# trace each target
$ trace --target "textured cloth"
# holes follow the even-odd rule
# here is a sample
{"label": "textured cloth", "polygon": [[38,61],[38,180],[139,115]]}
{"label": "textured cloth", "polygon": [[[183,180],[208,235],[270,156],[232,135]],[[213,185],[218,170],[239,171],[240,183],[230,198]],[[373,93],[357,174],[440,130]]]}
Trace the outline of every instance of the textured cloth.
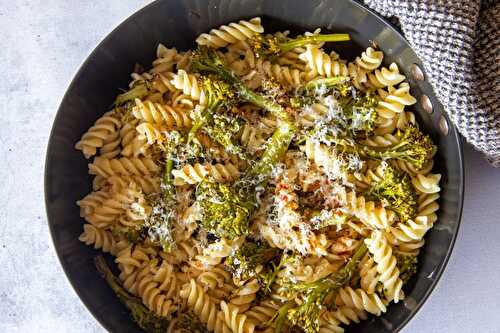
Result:
{"label": "textured cloth", "polygon": [[405,36],[424,64],[424,71],[438,98],[460,133],[477,149],[485,154],[494,166],[500,167],[500,107],[499,103],[500,25],[500,1],[460,0],[364,0],[365,4],[385,17],[398,20]]}

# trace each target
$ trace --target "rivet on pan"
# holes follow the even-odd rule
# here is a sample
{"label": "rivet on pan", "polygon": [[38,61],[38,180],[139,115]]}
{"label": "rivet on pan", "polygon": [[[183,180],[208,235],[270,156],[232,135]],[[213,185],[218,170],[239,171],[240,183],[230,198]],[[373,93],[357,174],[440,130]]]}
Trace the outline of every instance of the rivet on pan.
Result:
{"label": "rivet on pan", "polygon": [[448,123],[444,116],[442,114],[441,116],[438,124],[440,131],[441,129],[442,134],[447,135],[448,135],[449,131],[449,128]]}
{"label": "rivet on pan", "polygon": [[420,67],[416,64],[412,64],[410,69],[411,71],[411,73],[414,79],[418,81],[423,81],[425,78],[424,74]]}
{"label": "rivet on pan", "polygon": [[421,95],[420,99],[420,103],[422,107],[427,113],[431,114],[433,111],[433,107],[432,103],[427,95]]}

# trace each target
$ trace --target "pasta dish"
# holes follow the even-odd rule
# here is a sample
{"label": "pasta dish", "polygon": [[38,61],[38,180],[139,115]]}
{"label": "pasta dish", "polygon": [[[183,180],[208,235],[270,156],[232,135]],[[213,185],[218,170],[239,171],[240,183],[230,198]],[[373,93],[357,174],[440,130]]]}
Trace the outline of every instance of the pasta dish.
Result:
{"label": "pasta dish", "polygon": [[259,17],[225,25],[198,36],[196,50],[182,51],[159,44],[151,70],[136,66],[128,90],[118,95],[112,109],[99,118],[74,146],[89,160],[88,171],[93,177],[92,192],[77,202],[85,223],[79,240],[111,256],[118,269],[116,277],[101,256],[95,260],[98,268],[141,328],[149,332],[343,332],[350,324],[385,313],[390,303],[404,300],[406,283],[417,270],[417,258],[427,231],[436,224],[441,175],[432,173],[435,147],[430,137],[420,130],[415,115],[408,108],[417,102],[396,63],[383,66],[384,53],[373,45],[349,62],[330,48],[340,50],[350,39],[348,34],[322,34],[320,29],[292,38],[289,32],[265,33]]}

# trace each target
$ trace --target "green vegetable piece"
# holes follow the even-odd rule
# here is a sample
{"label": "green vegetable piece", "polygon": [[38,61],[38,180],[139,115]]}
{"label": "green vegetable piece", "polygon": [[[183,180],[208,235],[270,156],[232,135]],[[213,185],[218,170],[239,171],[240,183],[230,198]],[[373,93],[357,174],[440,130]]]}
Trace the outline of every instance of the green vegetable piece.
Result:
{"label": "green vegetable piece", "polygon": [[297,129],[292,123],[282,121],[267,143],[263,154],[261,158],[248,172],[247,177],[255,177],[261,175],[269,175],[274,167],[284,155],[288,149],[290,143]]}
{"label": "green vegetable piece", "polygon": [[172,225],[173,221],[176,216],[176,212],[175,207],[176,203],[175,196],[175,187],[173,184],[173,178],[172,173],[174,162],[171,153],[167,152],[165,166],[161,184],[162,194],[153,201],[153,209],[150,215],[145,222],[150,238],[159,244],[166,253],[171,252],[175,245],[172,230]]}
{"label": "green vegetable piece", "polygon": [[418,266],[418,257],[413,255],[406,255],[400,254],[402,255],[397,255],[397,265],[400,272],[399,276],[400,278],[403,282],[403,284],[405,284],[410,280],[412,276],[416,274]]}
{"label": "green vegetable piece", "polygon": [[[319,331],[319,317],[326,297],[344,286],[351,278],[357,270],[360,261],[367,252],[367,248],[363,241],[360,244],[347,264],[334,273],[311,283],[290,283],[284,286],[284,291],[291,297],[296,297],[300,294],[305,302],[296,307],[289,307],[286,312],[286,316],[291,324],[298,326],[303,329],[305,333],[315,333]],[[276,330],[275,333],[281,333],[281,330]],[[282,312],[280,316],[285,316]],[[277,320],[280,320],[278,315]]]}
{"label": "green vegetable piece", "polygon": [[349,34],[318,34],[314,35],[298,37],[294,39],[280,38],[273,36],[268,36],[256,35],[249,40],[250,45],[258,57],[265,56],[275,56],[292,50],[296,48],[311,44],[329,42],[334,42],[349,41],[350,37]]}
{"label": "green vegetable piece", "polygon": [[293,254],[283,253],[277,266],[274,262],[271,262],[271,267],[267,270],[258,275],[260,285],[261,285],[262,289],[261,289],[264,294],[270,294],[272,291],[271,287],[278,278],[279,273],[286,267],[284,266],[297,260],[297,257]]}
{"label": "green vegetable piece", "polygon": [[129,310],[133,320],[137,323],[140,328],[149,333],[165,333],[168,327],[168,321],[164,318],[158,316],[152,312],[144,305],[140,299],[129,294],[122,286],[119,280],[112,273],[102,256],[95,257],[95,264],[97,269],[120,300]]}
{"label": "green vegetable piece", "polygon": [[288,119],[289,116],[285,110],[280,104],[265,96],[259,94],[246,87],[242,81],[237,77],[232,72],[224,63],[222,59],[213,50],[206,48],[199,48],[195,54],[192,63],[193,70],[206,74],[211,74],[215,76],[219,79],[229,84],[232,88],[238,94],[240,98],[256,105],[274,114],[279,118]]}
{"label": "green vegetable piece", "polygon": [[397,133],[398,143],[387,147],[375,148],[361,144],[359,144],[343,139],[336,139],[337,148],[341,151],[348,153],[355,154],[377,160],[399,160],[407,162],[419,169],[423,167],[428,160],[434,155],[436,148],[429,136],[424,134],[417,128],[413,126],[408,126],[405,130]]}
{"label": "green vegetable piece", "polygon": [[190,312],[186,312],[184,313],[178,314],[178,318],[175,327],[175,333],[207,333],[210,331],[206,327],[200,320],[197,316]]}
{"label": "green vegetable piece", "polygon": [[129,101],[132,101],[136,99],[136,98],[141,99],[148,95],[149,94],[149,90],[146,84],[139,84],[127,91],[117,96],[117,97],[115,101],[115,105],[119,106]]}
{"label": "green vegetable piece", "polygon": [[306,83],[302,88],[302,90],[306,92],[308,91],[327,90],[338,86],[339,85],[346,83],[349,81],[349,77],[341,76],[337,76],[333,77],[325,78],[320,78],[312,80]]}
{"label": "green vegetable piece", "polygon": [[213,115],[221,108],[228,108],[236,103],[235,94],[226,82],[208,77],[203,77],[202,80],[203,91],[205,92],[206,100],[206,104],[198,118],[195,121],[189,133],[188,142],[191,142],[194,138],[197,132],[201,127],[212,119]]}
{"label": "green vegetable piece", "polygon": [[241,280],[247,280],[260,274],[256,270],[259,266],[264,267],[280,254],[280,249],[270,247],[265,243],[261,243],[247,242],[231,256],[226,259],[225,263],[231,270],[236,277]]}
{"label": "green vegetable piece", "polygon": [[251,207],[248,203],[244,202],[244,199],[229,186],[225,184],[208,182],[204,181],[199,184],[196,190],[196,197],[201,209],[203,217],[201,222],[205,229],[218,237],[223,237],[231,239],[248,234],[248,223]]}
{"label": "green vegetable piece", "polygon": [[416,212],[417,195],[411,182],[409,175],[389,165],[384,166],[382,178],[378,181],[372,183],[365,193],[366,197],[373,200],[374,199],[382,202],[398,214],[400,220],[404,222],[414,217]]}

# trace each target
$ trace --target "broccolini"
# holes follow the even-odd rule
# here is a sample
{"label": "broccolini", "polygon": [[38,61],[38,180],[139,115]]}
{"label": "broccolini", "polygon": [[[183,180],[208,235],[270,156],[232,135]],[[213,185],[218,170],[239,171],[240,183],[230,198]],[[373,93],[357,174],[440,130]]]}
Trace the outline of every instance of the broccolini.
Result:
{"label": "broccolini", "polygon": [[287,119],[290,117],[285,110],[280,104],[265,96],[257,93],[246,87],[244,83],[225,65],[223,61],[214,51],[207,48],[201,48],[197,50],[192,63],[192,67],[194,70],[204,74],[213,75],[230,85],[242,100],[252,103],[274,114],[280,118]]}
{"label": "broccolini", "polygon": [[204,181],[199,184],[196,190],[196,195],[197,201],[201,210],[202,218],[201,223],[206,230],[218,237],[223,237],[231,239],[248,234],[248,219],[252,206],[229,186],[225,184],[215,183]]}
{"label": "broccolini", "polygon": [[372,182],[365,193],[367,198],[378,200],[385,204],[398,214],[400,220],[405,221],[412,218],[416,212],[417,195],[415,190],[412,185],[410,177],[405,173],[388,164],[383,167],[383,173],[379,181]]}
{"label": "broccolini", "polygon": [[414,255],[409,255],[401,254],[396,256],[397,257],[397,261],[398,267],[400,273],[399,276],[400,278],[403,282],[403,284],[406,284],[417,271],[418,261],[418,257]]}
{"label": "broccolini", "polygon": [[378,160],[398,160],[410,163],[417,168],[422,168],[425,164],[434,154],[436,148],[429,136],[424,134],[417,128],[413,126],[409,126],[404,130],[397,133],[398,142],[391,146],[376,148],[359,143],[352,142],[352,140],[342,139],[334,139],[338,150],[342,152],[358,154],[360,156]]}
{"label": "broccolini", "polygon": [[[334,273],[311,283],[289,283],[283,286],[283,291],[289,298],[302,297],[303,303],[295,307],[289,304],[285,305],[286,311],[279,311],[275,318],[276,322],[284,322],[283,316],[287,318],[291,325],[299,326],[307,333],[315,333],[319,331],[319,317],[323,308],[326,297],[334,293],[348,282],[356,271],[361,260],[367,252],[367,248],[363,241],[362,241],[347,264]],[[276,329],[275,332],[280,333],[281,331]]]}
{"label": "broccolini", "polygon": [[[95,257],[95,264],[97,269],[112,289],[123,304],[130,310],[133,320],[137,323],[140,328],[149,333],[163,333],[167,331],[169,327],[169,321],[165,318],[158,316],[147,308],[142,302],[140,298],[135,297],[126,291],[117,277],[113,274],[102,256]],[[189,312],[177,314],[175,326],[176,333],[207,333],[209,332],[196,316]]]}
{"label": "broccolini", "polygon": [[188,141],[192,141],[194,138],[197,131],[209,121],[220,108],[228,108],[235,104],[235,95],[229,85],[223,81],[210,78],[211,77],[201,77],[203,90],[206,96],[206,103],[202,108],[201,113],[196,115],[195,121],[189,132]]}
{"label": "broccolini", "polygon": [[149,333],[161,333],[166,332],[168,325],[168,321],[164,318],[158,316],[152,312],[142,303],[141,299],[135,297],[129,294],[122,286],[118,278],[113,275],[102,256],[95,257],[95,263],[96,267],[108,284],[113,290],[122,303],[130,310],[133,320],[137,323],[140,328]]}
{"label": "broccolini", "polygon": [[116,100],[115,101],[115,105],[119,106],[127,102],[135,100],[136,98],[141,99],[148,95],[149,91],[148,87],[146,83],[144,83],[135,86],[129,90],[117,96]]}
{"label": "broccolini", "polygon": [[311,35],[298,37],[294,39],[284,37],[268,36],[256,35],[252,37],[249,42],[256,55],[260,57],[263,56],[275,56],[292,50],[298,47],[302,47],[308,44],[331,42],[349,41],[350,37],[349,34],[315,34]]}
{"label": "broccolini", "polygon": [[265,270],[264,266],[271,263],[280,253],[279,249],[270,247],[265,243],[247,242],[231,256],[226,259],[225,263],[231,270],[236,277],[241,280],[247,280],[253,277],[259,276],[257,269]]}

